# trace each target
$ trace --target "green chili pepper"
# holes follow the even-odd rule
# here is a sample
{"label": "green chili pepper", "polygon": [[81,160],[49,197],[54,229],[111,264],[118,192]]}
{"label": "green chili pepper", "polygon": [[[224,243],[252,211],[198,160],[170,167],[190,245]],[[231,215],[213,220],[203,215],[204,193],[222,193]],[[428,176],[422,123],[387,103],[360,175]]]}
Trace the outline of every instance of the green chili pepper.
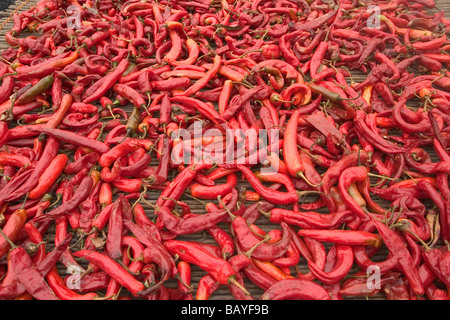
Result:
{"label": "green chili pepper", "polygon": [[21,105],[30,102],[34,101],[36,97],[40,94],[44,92],[51,87],[54,81],[54,76],[50,75],[43,78],[37,83],[20,96],[19,96],[15,102],[15,105]]}

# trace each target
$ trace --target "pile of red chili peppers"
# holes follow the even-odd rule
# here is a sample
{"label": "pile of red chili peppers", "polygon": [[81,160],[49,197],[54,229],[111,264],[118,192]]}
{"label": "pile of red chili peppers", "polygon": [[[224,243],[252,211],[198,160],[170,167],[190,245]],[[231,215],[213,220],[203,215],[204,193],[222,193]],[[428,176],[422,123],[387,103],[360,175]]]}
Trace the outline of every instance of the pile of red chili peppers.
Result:
{"label": "pile of red chili peppers", "polygon": [[[215,291],[224,286],[236,300],[320,300],[375,297],[391,300],[449,300],[450,288],[450,192],[448,178],[450,171],[450,43],[448,37],[450,23],[432,0],[354,1],[296,0],[197,0],[191,1],[43,0],[26,11],[13,14],[14,27],[4,36],[9,46],[0,53],[0,226],[0,299],[28,299],[57,300],[98,299],[198,300],[213,299]],[[222,163],[194,157],[197,150],[226,148],[222,139],[230,129],[245,133],[232,138],[244,146],[244,161]],[[266,143],[246,136],[248,130],[268,130],[280,138]],[[219,135],[194,138],[199,122],[202,134],[216,128]],[[181,129],[193,136],[186,140],[174,134]],[[201,270],[203,277],[193,283],[192,270]],[[186,146],[191,146],[190,163],[184,161]]]}

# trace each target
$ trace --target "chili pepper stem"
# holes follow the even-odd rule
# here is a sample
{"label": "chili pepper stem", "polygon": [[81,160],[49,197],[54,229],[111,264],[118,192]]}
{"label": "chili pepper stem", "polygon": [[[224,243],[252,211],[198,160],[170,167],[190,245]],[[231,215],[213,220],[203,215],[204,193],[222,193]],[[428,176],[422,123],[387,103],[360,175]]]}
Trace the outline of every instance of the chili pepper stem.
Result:
{"label": "chili pepper stem", "polygon": [[78,231],[83,233],[83,236],[87,236],[93,234],[98,231],[98,228],[95,226],[93,226],[91,230],[88,232],[84,232],[80,230],[81,231]]}
{"label": "chili pepper stem", "polygon": [[409,233],[415,237],[424,247],[426,251],[430,250],[432,248],[424,242],[419,236],[412,231],[410,229],[406,228],[406,224],[404,222],[400,221],[401,222],[396,222],[396,223],[391,225],[391,227],[396,227],[403,231],[405,231]]}
{"label": "chili pepper stem", "polygon": [[7,176],[3,174],[0,174],[0,177],[4,178],[8,180],[11,180],[13,178],[8,176]]}
{"label": "chili pepper stem", "polygon": [[26,249],[28,253],[32,255],[33,254],[38,250],[39,246],[44,245],[47,243],[44,241],[42,241],[38,243],[30,243],[27,247]]}
{"label": "chili pepper stem", "polygon": [[195,197],[190,194],[191,193],[186,192],[183,194],[191,198],[192,199],[193,199],[201,203],[205,206],[207,205],[207,203],[203,201],[202,200]]}
{"label": "chili pepper stem", "polygon": [[141,274],[138,272],[134,272],[128,268],[128,266],[124,264],[121,260],[116,260],[120,265],[132,275],[137,276]]}
{"label": "chili pepper stem", "polygon": [[189,290],[189,292],[192,292],[194,288],[193,286],[186,283],[182,278],[179,273],[174,276],[174,278],[179,281],[180,281],[181,284]]}
{"label": "chili pepper stem", "polygon": [[444,242],[447,247],[448,251],[450,251],[450,242],[446,240],[444,240]]}
{"label": "chili pepper stem", "polygon": [[77,230],[77,232],[80,236],[79,239],[71,246],[74,247],[78,245],[78,244],[82,242],[82,241],[86,235],[87,234],[84,234],[81,230]]}
{"label": "chili pepper stem", "polygon": [[247,251],[243,253],[250,259],[253,252],[257,247],[263,243],[264,243],[268,242],[271,238],[271,236],[269,235],[265,235],[263,239],[257,243],[251,248]]}
{"label": "chili pepper stem", "polygon": [[271,212],[269,211],[265,211],[259,208],[259,207],[258,205],[257,209],[259,212],[268,218],[270,218]]}
{"label": "chili pepper stem", "polygon": [[27,192],[22,203],[21,209],[24,209],[25,205],[29,195],[29,192]]}
{"label": "chili pepper stem", "polygon": [[399,180],[396,178],[392,178],[387,176],[381,175],[376,174],[368,172],[367,174],[368,176],[377,177],[383,179],[394,181]]}
{"label": "chili pepper stem", "polygon": [[[161,208],[149,202],[143,198],[141,199],[140,200],[141,200],[146,204],[157,211],[161,210],[159,209]],[[138,200],[137,202],[136,200],[136,204],[140,201]]]}
{"label": "chili pepper stem", "polygon": [[13,249],[17,247],[9,237],[5,234],[1,228],[0,229],[0,233],[5,239],[9,244],[11,247]]}
{"label": "chili pepper stem", "polygon": [[387,179],[383,178],[381,179],[377,182],[373,184],[370,184],[371,187],[375,187],[380,185],[385,182],[385,180]]}
{"label": "chili pepper stem", "polygon": [[312,190],[308,190],[310,191],[296,191],[296,192],[299,196],[299,197],[310,194],[318,194],[323,195],[324,193],[320,191]]}
{"label": "chili pepper stem", "polygon": [[92,299],[94,300],[108,300],[114,298],[112,297],[117,297],[117,295],[115,294],[107,296],[104,297],[101,297],[97,296]]}
{"label": "chili pepper stem", "polygon": [[394,206],[391,211],[391,215],[389,219],[390,220],[385,219],[387,225],[391,225],[392,222],[397,220],[398,216],[400,216],[402,214],[403,208],[400,208],[399,211],[398,215],[395,219],[394,216],[395,216],[394,214],[397,207],[398,206]]}
{"label": "chili pepper stem", "polygon": [[245,295],[250,296],[250,294],[247,289],[242,286],[235,278],[234,276],[231,276],[228,280],[229,283],[232,284],[236,285],[237,287],[243,291]]}
{"label": "chili pepper stem", "polygon": [[61,200],[62,196],[62,195],[59,194],[58,193],[57,198],[54,202],[49,205],[49,208],[54,206]]}
{"label": "chili pepper stem", "polygon": [[232,213],[223,202],[221,199],[221,198],[220,194],[217,198],[219,202],[224,208],[230,216],[231,219],[234,220],[235,220],[237,216]]}
{"label": "chili pepper stem", "polygon": [[323,183],[323,181],[322,181],[318,184],[317,185],[310,182],[304,174],[303,172],[297,172],[298,177],[302,178],[308,185],[314,188],[316,188],[320,187]]}

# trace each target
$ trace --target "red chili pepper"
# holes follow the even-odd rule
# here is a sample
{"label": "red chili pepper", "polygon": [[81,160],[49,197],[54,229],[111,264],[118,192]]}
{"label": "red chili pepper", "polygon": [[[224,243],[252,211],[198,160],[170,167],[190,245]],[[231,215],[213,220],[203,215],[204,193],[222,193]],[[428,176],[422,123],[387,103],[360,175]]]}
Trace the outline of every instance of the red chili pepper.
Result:
{"label": "red chili pepper", "polygon": [[29,240],[30,241],[36,246],[37,246],[36,252],[34,252],[33,261],[33,263],[35,266],[40,264],[45,258],[47,254],[45,244],[43,243],[43,239],[41,234],[37,228],[32,224],[31,223],[27,223],[24,225],[24,229],[28,236]]}
{"label": "red chili pepper", "polygon": [[89,195],[93,186],[94,182],[92,177],[88,175],[84,177],[73,196],[66,202],[54,209],[41,216],[37,216],[32,219],[34,223],[35,222],[46,221],[58,218],[78,207]]}
{"label": "red chili pepper", "polygon": [[114,91],[132,103],[135,107],[139,108],[143,108],[146,107],[147,103],[146,102],[137,91],[130,87],[125,84],[121,84],[117,83],[112,87]]}
{"label": "red chili pepper", "polygon": [[77,51],[72,52],[66,52],[55,56],[45,60],[45,61],[35,64],[31,66],[23,66],[15,69],[17,72],[16,79],[21,80],[19,79],[35,78],[51,74],[58,69],[61,69],[75,61],[80,57]]}
{"label": "red chili pepper", "polygon": [[118,159],[127,155],[133,151],[137,150],[140,146],[138,142],[134,140],[126,139],[121,143],[113,147],[108,151],[106,153],[102,153],[99,159],[99,164],[103,167],[109,167]]}
{"label": "red chili pepper", "polygon": [[295,110],[286,126],[283,142],[283,153],[284,161],[289,172],[292,176],[296,177],[302,174],[304,167],[301,160],[298,150],[296,137],[299,118],[300,114],[298,110]]}
{"label": "red chili pepper", "polygon": [[97,163],[99,158],[99,154],[95,152],[92,152],[82,156],[76,160],[72,162],[68,163],[64,169],[65,174],[75,174],[81,171],[86,168],[90,169]]}
{"label": "red chili pepper", "polygon": [[245,251],[250,251],[252,257],[258,260],[270,261],[280,257],[286,252],[290,239],[290,233],[287,228],[287,224],[281,221],[281,225],[283,229],[283,238],[274,243],[261,243],[265,238],[260,238],[254,235],[249,228],[246,221],[240,216],[236,216],[232,218],[232,227],[234,232],[241,247]]}
{"label": "red chili pepper", "polygon": [[[142,259],[145,264],[154,263],[158,265],[161,273],[160,278],[160,284],[164,282],[169,278],[176,277],[179,272],[177,268],[174,260],[169,253],[165,248],[161,242],[154,238],[149,229],[141,228],[129,221],[124,221],[125,226],[131,230],[131,231],[145,247],[142,253]],[[149,288],[150,292],[153,288]]]}
{"label": "red chili pepper", "polygon": [[[7,236],[9,240],[14,241],[22,228],[25,224],[27,217],[26,209],[19,209],[14,212],[8,219],[2,229],[2,232]],[[0,240],[0,256],[4,256],[8,251],[11,247],[9,242],[3,236]]]}
{"label": "red chili pepper", "polygon": [[44,171],[39,179],[38,184],[35,188],[28,193],[28,197],[31,199],[39,199],[46,193],[47,193],[63,172],[66,165],[68,161],[68,156],[64,154],[59,154],[52,160],[48,168]]}
{"label": "red chili pepper", "polygon": [[388,248],[392,254],[398,257],[398,262],[399,266],[404,274],[408,279],[410,283],[411,288],[414,293],[419,295],[424,294],[424,289],[421,282],[417,271],[414,267],[414,264],[411,255],[399,236],[387,226],[375,219],[371,217],[371,221],[375,226],[382,237],[383,241]]}
{"label": "red chili pepper", "polygon": [[190,96],[205,87],[208,82],[216,75],[220,68],[222,63],[222,57],[218,55],[214,57],[214,61],[212,66],[208,71],[203,78],[197,81],[191,86],[186,90],[179,95],[187,96]]}
{"label": "red chili pepper", "polygon": [[341,195],[343,199],[349,208],[351,210],[361,219],[364,221],[368,219],[367,215],[364,211],[362,207],[358,203],[349,193],[349,189],[354,182],[360,181],[364,181],[368,176],[368,168],[361,166],[353,166],[355,167],[350,167],[343,170],[341,175],[339,178],[339,182],[338,187]]}
{"label": "red chili pepper", "polygon": [[[170,204],[174,198],[170,197],[171,199],[165,201],[171,201],[168,203],[166,202],[159,210],[157,214],[162,224],[170,231],[175,234],[187,234],[207,229],[215,225],[219,222],[224,220],[227,216],[227,210],[224,209],[207,213],[201,216],[191,217],[187,219],[179,218],[173,215],[170,211]],[[236,203],[237,199],[237,191],[234,196],[235,199],[231,203],[230,207],[234,207]]]}
{"label": "red chili pepper", "polygon": [[279,281],[264,292],[261,297],[262,300],[288,300],[292,299],[311,300],[329,300],[331,299],[327,291],[320,285],[314,282],[309,280],[299,279],[285,279]]}
{"label": "red chili pepper", "polygon": [[353,230],[332,230],[310,229],[302,229],[298,231],[299,235],[313,238],[320,241],[330,242],[338,244],[351,245],[370,245],[376,247],[380,247],[382,243],[382,238],[377,234],[365,231]]}
{"label": "red chili pepper", "polygon": [[108,274],[112,278],[129,291],[133,295],[138,297],[139,293],[145,289],[144,284],[140,282],[135,278],[125,269],[118,263],[106,255],[95,251],[89,250],[81,250],[73,253],[76,257],[79,257],[85,259],[93,263]]}
{"label": "red chili pepper", "polygon": [[5,152],[0,152],[0,164],[3,165],[18,167],[18,168],[25,167],[31,165],[31,162],[29,158],[25,156],[17,154],[13,154]]}
{"label": "red chili pepper", "polygon": [[46,134],[65,142],[80,146],[89,148],[92,150],[101,154],[105,153],[109,151],[109,147],[104,143],[100,141],[83,136],[77,133],[59,129],[44,128],[39,130],[39,132]]}
{"label": "red chili pepper", "polygon": [[108,227],[108,236],[106,240],[105,247],[105,251],[108,255],[108,256],[114,260],[116,260],[122,257],[121,245],[122,243],[122,232],[123,226],[122,219],[123,221],[122,207],[123,195],[121,195],[118,200],[115,201],[111,209],[111,213],[109,214]]}
{"label": "red chili pepper", "polygon": [[244,176],[247,180],[258,193],[268,201],[277,204],[290,204],[298,202],[298,194],[292,190],[287,192],[283,192],[270,189],[264,186],[258,178],[249,168],[242,165],[237,165],[237,168],[242,172]]}
{"label": "red chili pepper", "polygon": [[298,226],[302,228],[318,228],[329,229],[337,227],[346,222],[353,220],[353,212],[349,210],[337,211],[333,213],[327,214],[323,214],[318,212],[312,211],[308,211],[300,212],[294,211],[278,208],[273,208],[267,215],[272,223],[280,223],[282,220],[290,225],[294,225]]}
{"label": "red chili pepper", "polygon": [[183,261],[196,265],[210,274],[218,282],[223,285],[227,285],[231,283],[235,283],[236,272],[233,268],[230,263],[225,260],[213,256],[205,250],[193,243],[175,240],[169,240],[164,243],[164,245],[173,255],[178,254]]}
{"label": "red chili pepper", "polygon": [[17,279],[33,297],[39,300],[59,300],[53,291],[45,281],[37,269],[32,266],[32,261],[30,257],[22,247],[14,247],[10,253],[11,265],[17,277]]}
{"label": "red chili pepper", "polygon": [[355,126],[357,130],[358,134],[365,138],[370,144],[384,152],[394,154],[401,153],[405,152],[405,148],[397,146],[377,135],[373,131],[368,128],[364,121],[365,116],[363,111],[359,109],[356,113],[354,121],[355,121]]}
{"label": "red chili pepper", "polygon": [[112,166],[112,168],[107,167],[103,167],[100,174],[100,177],[103,181],[111,183],[121,176],[122,173],[120,163],[121,159],[120,158],[116,160]]}
{"label": "red chili pepper", "polygon": [[308,266],[315,277],[321,281],[325,284],[333,284],[338,282],[346,276],[350,270],[353,264],[353,250],[351,245],[347,245],[335,244],[337,260],[335,266],[329,271],[324,271],[316,267],[312,262],[308,262]]}
{"label": "red chili pepper", "polygon": [[201,114],[211,121],[217,126],[219,130],[224,131],[228,128],[227,121],[224,117],[219,114],[216,110],[200,100],[194,98],[182,96],[178,95],[171,98],[171,103],[179,103],[184,105],[190,108],[194,108]]}
{"label": "red chili pepper", "polygon": [[203,199],[215,199],[219,196],[223,197],[228,194],[236,187],[237,183],[237,176],[234,174],[229,174],[227,177],[227,183],[213,186],[204,186],[200,184],[195,184],[191,185],[190,189],[191,191],[191,195],[196,198]]}
{"label": "red chili pepper", "polygon": [[83,102],[88,103],[92,102],[98,99],[104,95],[120,78],[129,66],[129,63],[127,59],[121,60],[116,69],[109,74],[92,85],[89,89],[84,92],[83,97]]}
{"label": "red chili pepper", "polygon": [[428,182],[425,180],[421,180],[417,182],[417,188],[426,192],[430,198],[434,203],[437,207],[439,211],[439,219],[441,230],[441,236],[444,241],[448,241],[450,232],[449,228],[449,224],[448,213],[449,213],[448,206],[443,198],[430,182]]}

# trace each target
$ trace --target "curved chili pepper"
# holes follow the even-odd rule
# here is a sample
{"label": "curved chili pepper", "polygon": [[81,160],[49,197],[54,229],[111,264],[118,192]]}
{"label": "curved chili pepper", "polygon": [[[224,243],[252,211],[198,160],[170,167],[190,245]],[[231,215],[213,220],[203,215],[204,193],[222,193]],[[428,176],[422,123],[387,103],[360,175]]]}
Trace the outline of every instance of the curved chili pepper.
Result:
{"label": "curved chili pepper", "polygon": [[65,174],[75,174],[81,171],[85,168],[90,169],[97,163],[99,158],[99,154],[96,152],[92,152],[82,156],[76,160],[67,164],[64,169]]}
{"label": "curved chili pepper", "polygon": [[338,187],[341,195],[343,199],[349,208],[351,210],[361,219],[364,221],[368,219],[367,215],[358,203],[349,193],[349,189],[354,182],[360,181],[364,181],[368,176],[368,168],[361,166],[355,166],[344,169],[339,179]]}
{"label": "curved chili pepper", "polygon": [[103,167],[100,173],[100,177],[103,181],[111,183],[121,176],[121,173],[120,158],[116,160],[112,166],[112,168],[107,167]]}
{"label": "curved chili pepper", "polygon": [[275,243],[261,243],[262,239],[254,235],[249,228],[246,221],[240,216],[236,216],[232,218],[232,228],[242,249],[246,251],[251,251],[251,255],[254,259],[269,261],[281,257],[286,252],[290,239],[290,233],[287,228],[287,224],[281,221],[281,225],[283,229],[283,238]]}
{"label": "curved chili pepper", "polygon": [[426,192],[438,208],[439,210],[439,220],[441,225],[442,239],[446,240],[448,239],[450,230],[449,231],[448,207],[446,204],[444,199],[433,186],[433,185],[425,180],[417,181],[417,188],[418,188]]}
{"label": "curved chili pepper", "polygon": [[[163,274],[161,279],[166,279],[177,274],[177,270],[174,261],[170,257],[166,250],[162,247],[161,240],[161,235],[156,229],[155,225],[147,221],[143,221],[143,217],[140,218],[141,226],[137,225],[128,220],[124,220],[125,225],[139,240],[145,246],[150,249],[143,253],[146,254],[152,254],[158,257],[158,261],[154,260],[160,267]],[[141,210],[134,210],[133,216],[137,218],[137,213],[142,212]],[[155,260],[155,257],[151,258]]]}
{"label": "curved chili pepper", "polygon": [[106,152],[101,154],[99,160],[99,164],[103,167],[109,167],[118,159],[127,155],[133,151],[137,150],[140,146],[138,142],[134,140],[130,139],[126,139],[121,143],[113,147]]}
{"label": "curved chili pepper", "polygon": [[364,111],[358,110],[355,115],[354,121],[358,134],[365,138],[365,139],[375,147],[386,153],[394,154],[406,152],[405,148],[399,147],[382,138],[381,136],[377,136],[373,131],[368,128],[364,121]]}
{"label": "curved chili pepper", "polygon": [[[200,216],[193,217],[186,219],[175,217],[170,210],[167,201],[159,210],[157,214],[161,221],[168,230],[175,234],[187,234],[207,229],[213,226],[222,221],[227,217],[228,213],[225,209],[210,212]],[[171,202],[173,200],[165,200]],[[237,198],[237,193],[235,197]]]}
{"label": "curved chili pepper", "polygon": [[170,100],[174,103],[179,103],[191,108],[195,109],[201,114],[211,121],[217,126],[219,130],[224,131],[228,128],[227,120],[223,116],[219,115],[216,110],[200,100],[191,97],[176,95],[178,96],[173,96]]}
{"label": "curved chili pepper", "polygon": [[353,251],[352,246],[346,245],[336,244],[336,250],[337,260],[335,265],[333,269],[327,272],[319,269],[312,263],[308,261],[308,266],[315,277],[321,281],[325,284],[333,284],[340,281],[347,275],[351,268],[353,264]]}
{"label": "curved chili pepper", "polygon": [[279,281],[264,292],[261,297],[261,300],[329,300],[331,299],[327,291],[320,285],[314,282],[309,280],[299,279],[285,279]]}
{"label": "curved chili pepper", "polygon": [[398,101],[394,106],[392,115],[393,119],[396,124],[402,131],[410,133],[413,132],[426,132],[430,130],[431,128],[430,122],[426,119],[416,124],[412,124],[408,123],[402,118],[401,111],[402,107],[405,105],[406,101],[407,100],[403,99],[399,101]]}
{"label": "curved chili pepper", "polygon": [[58,298],[62,300],[95,300],[99,296],[94,292],[90,292],[85,294],[81,294],[77,293],[66,286],[63,278],[59,274],[56,266],[55,265],[48,274],[46,278],[48,284]]}
{"label": "curved chili pepper", "polygon": [[129,66],[129,63],[127,59],[121,60],[116,69],[106,76],[95,83],[88,89],[84,92],[83,97],[83,102],[88,103],[92,102],[98,99],[106,93],[120,78]]}
{"label": "curved chili pepper", "polygon": [[241,165],[237,165],[237,167],[243,174],[247,180],[258,193],[268,201],[277,204],[290,204],[298,202],[298,194],[292,191],[290,192],[283,192],[269,189],[263,185],[257,177],[248,167]]}
{"label": "curved chili pepper", "polygon": [[121,175],[125,177],[133,177],[143,170],[148,167],[152,160],[152,157],[147,153],[145,153],[137,162],[128,166],[121,166],[120,171]]}
{"label": "curved chili pepper", "polygon": [[89,250],[82,250],[72,253],[76,256],[87,260],[94,263],[98,266],[115,280],[129,291],[135,296],[138,296],[140,292],[145,289],[144,285],[135,278],[126,270],[118,263],[106,255],[95,251]]}
{"label": "curved chili pepper", "polygon": [[204,186],[200,184],[192,184],[190,187],[191,191],[191,195],[197,198],[202,199],[217,199],[218,196],[224,197],[225,195],[230,193],[237,185],[237,176],[234,174],[229,174],[227,177],[227,183],[214,186]]}

